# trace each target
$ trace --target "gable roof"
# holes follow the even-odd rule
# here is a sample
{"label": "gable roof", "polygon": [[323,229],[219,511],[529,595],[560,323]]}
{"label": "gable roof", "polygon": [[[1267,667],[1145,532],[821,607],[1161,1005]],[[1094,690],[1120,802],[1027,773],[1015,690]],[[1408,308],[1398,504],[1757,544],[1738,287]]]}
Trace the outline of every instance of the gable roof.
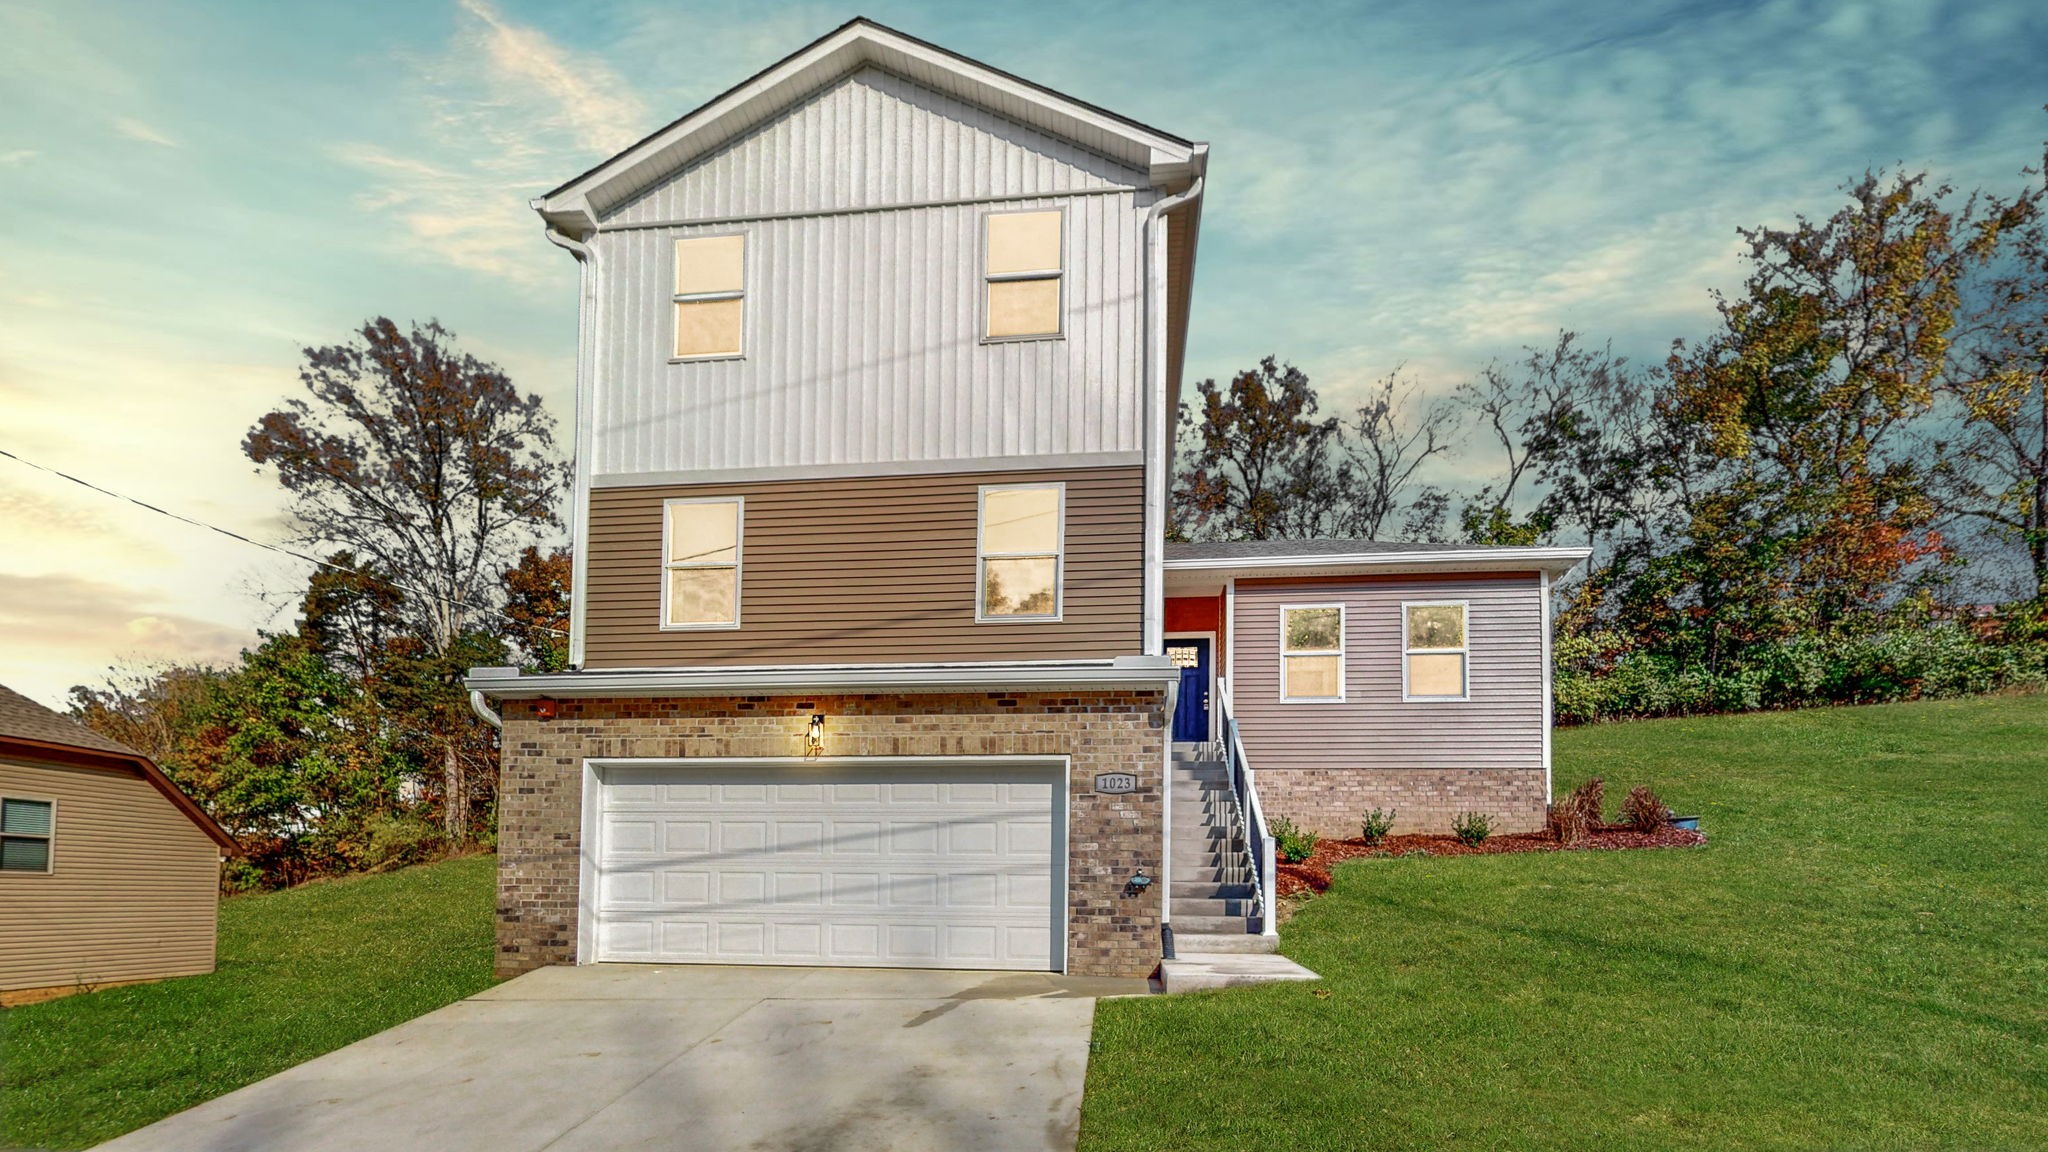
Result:
{"label": "gable roof", "polygon": [[174,784],[147,756],[100,734],[0,684],[0,755],[60,764],[132,770],[143,777],[229,854],[239,854],[238,844],[201,807]]}
{"label": "gable roof", "polygon": [[667,176],[736,139],[817,90],[864,66],[883,69],[1080,145],[1145,172],[1156,187],[1176,186],[1200,174],[1205,147],[858,16],[532,202],[532,206],[552,225],[575,237],[588,236],[602,217]]}

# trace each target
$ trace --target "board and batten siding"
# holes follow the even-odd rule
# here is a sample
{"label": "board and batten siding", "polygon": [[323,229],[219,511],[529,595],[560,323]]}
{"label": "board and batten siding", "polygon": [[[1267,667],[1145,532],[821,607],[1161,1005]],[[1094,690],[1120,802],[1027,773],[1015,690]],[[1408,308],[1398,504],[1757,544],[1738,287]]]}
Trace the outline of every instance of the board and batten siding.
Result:
{"label": "board and batten siding", "polygon": [[[849,479],[599,488],[591,493],[584,666],[605,668],[1106,659],[1142,651],[1142,468],[960,473]],[[979,486],[1062,481],[1066,486],[1063,612],[1060,621],[976,623]],[[663,631],[660,627],[662,510],[665,499],[743,496],[740,626],[734,630]]]}
{"label": "board and batten siding", "polygon": [[57,802],[51,873],[0,872],[0,991],[144,980],[209,972],[214,970],[220,847],[150,783],[132,771],[0,761],[0,795]]}
{"label": "board and batten siding", "polygon": [[[1295,769],[1543,769],[1542,594],[1538,575],[1528,574],[1467,574],[1454,579],[1379,577],[1306,582],[1238,580],[1235,595],[1232,693],[1247,756],[1257,773]],[[1469,700],[1409,702],[1402,700],[1403,601],[1468,601]],[[1345,605],[1345,700],[1331,703],[1290,703],[1280,700],[1280,607],[1329,603]]]}

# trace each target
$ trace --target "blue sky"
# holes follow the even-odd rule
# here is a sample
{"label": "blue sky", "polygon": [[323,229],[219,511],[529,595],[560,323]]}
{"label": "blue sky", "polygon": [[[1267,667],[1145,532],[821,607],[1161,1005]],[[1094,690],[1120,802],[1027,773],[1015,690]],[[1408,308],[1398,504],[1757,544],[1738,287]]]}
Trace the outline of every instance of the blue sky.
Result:
{"label": "blue sky", "polygon": [[[1213,146],[1189,371],[1219,377],[1272,351],[1305,367],[1331,407],[1400,363],[1435,388],[1569,326],[1646,357],[1711,322],[1710,289],[1739,282],[1735,228],[1832,210],[1838,184],[1874,164],[1931,168],[1964,185],[2010,187],[2048,135],[2048,5],[2030,1],[1818,3],[1499,2],[1298,6],[1182,3],[1176,6],[869,4],[861,14]],[[267,540],[285,537],[277,490],[240,456],[241,433],[293,387],[300,345],[339,339],[367,314],[439,318],[567,414],[574,341],[574,264],[543,241],[525,200],[854,15],[840,7],[628,2],[201,3],[11,0],[0,12],[0,183],[6,209],[0,283],[0,447]],[[301,566],[92,495],[0,459],[0,680],[48,701],[118,660],[218,658],[286,619]]]}

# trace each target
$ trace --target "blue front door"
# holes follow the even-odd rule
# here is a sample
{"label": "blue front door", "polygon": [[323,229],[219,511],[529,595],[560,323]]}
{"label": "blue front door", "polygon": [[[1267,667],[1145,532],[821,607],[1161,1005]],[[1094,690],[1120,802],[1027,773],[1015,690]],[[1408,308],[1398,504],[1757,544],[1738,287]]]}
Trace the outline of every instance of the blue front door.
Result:
{"label": "blue front door", "polygon": [[1205,742],[1210,740],[1210,684],[1211,644],[1208,639],[1173,639],[1167,641],[1167,654],[1180,669],[1181,679],[1173,727],[1173,740],[1180,742]]}

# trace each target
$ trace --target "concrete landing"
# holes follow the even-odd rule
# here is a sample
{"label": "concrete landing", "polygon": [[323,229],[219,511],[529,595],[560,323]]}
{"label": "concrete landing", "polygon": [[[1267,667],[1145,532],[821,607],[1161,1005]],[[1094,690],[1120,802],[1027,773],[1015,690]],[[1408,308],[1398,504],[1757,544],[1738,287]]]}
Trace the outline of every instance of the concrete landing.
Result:
{"label": "concrete landing", "polygon": [[1161,962],[1160,978],[1162,991],[1169,994],[1283,981],[1310,981],[1320,979],[1317,974],[1286,957],[1276,954],[1182,953],[1177,958]]}

